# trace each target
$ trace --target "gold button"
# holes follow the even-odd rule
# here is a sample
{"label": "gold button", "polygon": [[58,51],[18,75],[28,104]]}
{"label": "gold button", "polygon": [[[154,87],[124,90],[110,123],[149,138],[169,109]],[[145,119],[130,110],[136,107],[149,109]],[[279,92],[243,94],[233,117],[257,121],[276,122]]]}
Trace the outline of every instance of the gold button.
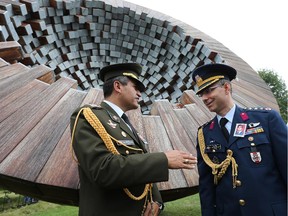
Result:
{"label": "gold button", "polygon": [[241,199],[240,198],[239,203],[242,207],[243,206],[245,205],[245,200]]}
{"label": "gold button", "polygon": [[129,154],[129,150],[126,150],[126,154],[128,155]]}
{"label": "gold button", "polygon": [[255,143],[251,143],[251,146],[255,146]]}
{"label": "gold button", "polygon": [[236,180],[236,185],[237,187],[241,186],[241,181],[240,180]]}
{"label": "gold button", "polygon": [[253,141],[255,139],[251,136],[249,137],[248,138],[249,141]]}

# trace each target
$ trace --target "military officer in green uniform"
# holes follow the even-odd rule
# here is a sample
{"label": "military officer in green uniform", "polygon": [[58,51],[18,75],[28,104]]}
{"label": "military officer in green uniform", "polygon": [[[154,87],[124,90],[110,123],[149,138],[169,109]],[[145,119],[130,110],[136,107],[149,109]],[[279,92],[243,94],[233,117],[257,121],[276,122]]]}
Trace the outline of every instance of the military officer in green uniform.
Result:
{"label": "military officer in green uniform", "polygon": [[139,108],[138,102],[141,96],[141,93],[145,88],[143,84],[138,78],[142,69],[140,65],[135,63],[123,63],[106,66],[100,70],[100,79],[104,81],[103,89],[104,99],[100,106],[92,106],[86,105],[76,110],[71,117],[72,144],[79,166],[80,188],[79,215],[84,216],[122,216],[159,215],[163,206],[162,198],[155,183],[168,180],[168,169],[193,169],[198,160],[189,153],[176,150],[154,153],[147,153],[144,142],[139,136],[125,115],[126,111]]}

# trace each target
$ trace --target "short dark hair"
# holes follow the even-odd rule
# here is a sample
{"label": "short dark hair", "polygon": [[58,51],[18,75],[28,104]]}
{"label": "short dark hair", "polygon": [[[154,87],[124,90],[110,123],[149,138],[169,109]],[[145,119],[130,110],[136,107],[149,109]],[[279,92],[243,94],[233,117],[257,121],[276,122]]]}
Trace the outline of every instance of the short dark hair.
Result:
{"label": "short dark hair", "polygon": [[122,85],[127,85],[129,80],[129,78],[125,76],[118,76],[116,77],[115,77],[106,81],[107,82],[104,82],[103,86],[103,90],[104,98],[106,98],[110,96],[111,96],[111,95],[113,91],[113,86],[115,81],[119,81]]}
{"label": "short dark hair", "polygon": [[218,81],[219,85],[223,86],[226,82],[227,83],[231,86],[230,91],[231,94],[232,92],[232,85],[230,80],[228,79],[224,79],[226,78],[222,79],[221,79]]}

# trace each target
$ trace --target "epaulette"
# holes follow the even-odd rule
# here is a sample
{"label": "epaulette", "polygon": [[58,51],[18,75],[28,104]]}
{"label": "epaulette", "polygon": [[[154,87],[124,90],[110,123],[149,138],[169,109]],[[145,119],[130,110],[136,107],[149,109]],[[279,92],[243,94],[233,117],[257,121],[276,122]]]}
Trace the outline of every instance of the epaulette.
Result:
{"label": "epaulette", "polygon": [[94,109],[98,110],[103,109],[100,105],[94,104],[88,104],[85,106],[91,107],[89,108]]}
{"label": "epaulette", "polygon": [[243,108],[244,110],[251,111],[271,111],[272,109],[273,108],[265,107],[247,107]]}

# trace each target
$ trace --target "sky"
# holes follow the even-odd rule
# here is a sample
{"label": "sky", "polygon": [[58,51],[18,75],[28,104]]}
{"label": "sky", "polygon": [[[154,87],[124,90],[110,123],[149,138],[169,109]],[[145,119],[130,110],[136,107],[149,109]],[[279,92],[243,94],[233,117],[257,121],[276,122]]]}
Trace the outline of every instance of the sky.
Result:
{"label": "sky", "polygon": [[170,0],[129,0],[127,1],[163,13],[183,22],[199,30],[220,42],[250,65],[256,71],[263,69],[272,70],[277,73],[288,87],[288,67],[286,63],[288,63],[288,16],[286,0],[243,0],[239,1],[227,0],[178,0],[174,1]]}

